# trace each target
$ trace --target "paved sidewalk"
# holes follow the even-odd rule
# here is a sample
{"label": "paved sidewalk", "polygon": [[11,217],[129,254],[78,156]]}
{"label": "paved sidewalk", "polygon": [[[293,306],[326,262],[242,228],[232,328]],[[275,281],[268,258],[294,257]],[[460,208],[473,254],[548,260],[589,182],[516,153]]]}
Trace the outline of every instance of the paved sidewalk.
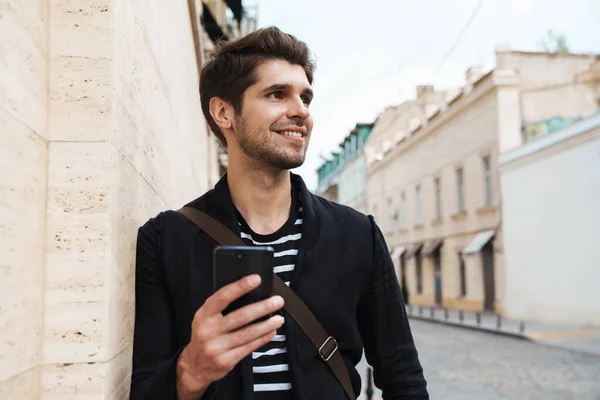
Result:
{"label": "paved sidewalk", "polygon": [[407,313],[410,318],[439,323],[513,337],[520,339],[534,341],[541,344],[558,347],[594,355],[600,357],[600,327],[591,327],[544,323],[532,321],[521,321],[505,319],[492,312],[475,313],[467,311],[449,310],[433,307],[407,305]]}
{"label": "paved sidewalk", "polygon": [[[363,352],[361,360],[357,366],[357,370],[361,376],[362,384],[362,392],[358,399],[359,400],[369,400],[366,394],[368,378],[368,369],[371,368],[367,362]],[[373,391],[373,395],[371,400],[381,400],[381,390],[376,388],[373,381],[372,387]]]}

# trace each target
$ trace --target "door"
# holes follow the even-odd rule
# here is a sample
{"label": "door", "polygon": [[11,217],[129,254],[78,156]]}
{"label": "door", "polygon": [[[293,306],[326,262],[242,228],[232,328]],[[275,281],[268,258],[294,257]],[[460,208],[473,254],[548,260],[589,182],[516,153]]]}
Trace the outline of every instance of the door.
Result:
{"label": "door", "polygon": [[485,310],[489,310],[494,311],[495,291],[494,266],[494,254],[492,241],[483,247],[482,252],[483,271],[484,283],[484,302]]}
{"label": "door", "polygon": [[439,247],[433,254],[434,269],[435,299],[435,305],[442,305],[442,285],[441,262],[441,253]]}
{"label": "door", "polygon": [[423,293],[422,280],[422,260],[420,250],[418,253],[414,255],[415,259],[416,267],[415,273],[416,272],[416,290],[418,294],[422,294]]}
{"label": "door", "polygon": [[405,266],[406,260],[404,254],[402,254],[399,258],[399,266],[400,282],[402,294],[405,304],[409,304],[408,285],[407,286],[406,275],[405,271],[406,269],[406,264]]}

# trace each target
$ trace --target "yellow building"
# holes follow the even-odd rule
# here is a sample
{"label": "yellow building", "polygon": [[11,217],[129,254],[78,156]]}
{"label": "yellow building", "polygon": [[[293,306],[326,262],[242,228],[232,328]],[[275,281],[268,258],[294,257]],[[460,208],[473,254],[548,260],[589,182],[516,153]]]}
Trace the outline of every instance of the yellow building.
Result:
{"label": "yellow building", "polygon": [[[504,300],[504,266],[501,191],[497,166],[500,153],[517,147],[530,138],[551,133],[552,124],[564,126],[598,111],[597,87],[580,77],[583,72],[591,69],[596,57],[588,55],[519,52],[499,47],[496,52],[496,68],[485,73],[478,68],[469,68],[463,88],[445,93],[443,101],[429,100],[419,116],[407,115],[407,106],[386,111],[389,115],[377,121],[370,146],[367,179],[368,211],[375,215],[386,237],[399,277],[408,290],[408,301],[413,304],[432,305],[469,310],[495,310],[502,313]],[[390,125],[389,120],[404,121]],[[377,137],[387,137],[378,142]]]}

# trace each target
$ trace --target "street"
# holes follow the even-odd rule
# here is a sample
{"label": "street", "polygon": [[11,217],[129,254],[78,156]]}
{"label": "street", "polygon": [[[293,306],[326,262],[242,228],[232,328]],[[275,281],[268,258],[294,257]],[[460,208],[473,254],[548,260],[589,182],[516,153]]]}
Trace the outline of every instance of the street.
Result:
{"label": "street", "polygon": [[[411,325],[421,361],[423,365],[431,399],[438,400],[600,400],[600,357],[541,345],[533,342],[421,321],[411,320]],[[361,363],[360,373],[363,378],[363,393],[366,385],[366,373]],[[377,396],[381,396],[379,391],[375,391]]]}

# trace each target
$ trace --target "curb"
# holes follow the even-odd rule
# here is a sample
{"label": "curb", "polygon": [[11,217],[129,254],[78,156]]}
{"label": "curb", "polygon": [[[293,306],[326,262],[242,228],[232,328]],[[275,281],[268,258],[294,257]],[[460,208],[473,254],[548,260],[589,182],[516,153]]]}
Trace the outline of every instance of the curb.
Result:
{"label": "curb", "polygon": [[528,341],[544,347],[577,353],[588,356],[596,357],[600,358],[600,352],[591,350],[588,350],[571,346],[560,343],[553,343],[542,340],[535,339],[524,334],[483,327],[479,327],[475,325],[448,321],[437,319],[433,319],[429,317],[414,315],[408,315],[409,319],[413,319],[433,323],[476,331],[493,334],[501,336],[510,337],[515,339]]}
{"label": "curb", "polygon": [[429,318],[421,316],[408,315],[409,319],[413,319],[422,321],[435,323],[466,329],[478,331],[512,338],[534,342],[535,340],[523,334],[482,327],[468,324],[452,322],[443,320]]}

